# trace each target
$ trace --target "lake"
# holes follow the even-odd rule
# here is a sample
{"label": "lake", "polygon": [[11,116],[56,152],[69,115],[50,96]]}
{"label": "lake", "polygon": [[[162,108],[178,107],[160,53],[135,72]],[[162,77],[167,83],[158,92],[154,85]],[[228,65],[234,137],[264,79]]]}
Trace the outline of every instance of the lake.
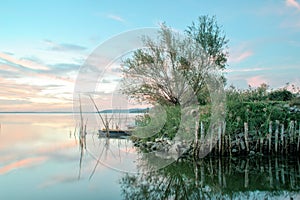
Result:
{"label": "lake", "polygon": [[98,138],[96,126],[91,124],[87,120],[87,132],[83,147],[78,133],[78,126],[72,114],[0,114],[0,199],[117,199],[283,199],[300,199],[300,166],[298,157],[262,158],[250,158],[228,159],[206,158],[195,163],[184,161],[176,162],[157,171],[149,171],[149,168],[144,167],[146,161],[144,155],[134,148],[129,139],[112,139]]}

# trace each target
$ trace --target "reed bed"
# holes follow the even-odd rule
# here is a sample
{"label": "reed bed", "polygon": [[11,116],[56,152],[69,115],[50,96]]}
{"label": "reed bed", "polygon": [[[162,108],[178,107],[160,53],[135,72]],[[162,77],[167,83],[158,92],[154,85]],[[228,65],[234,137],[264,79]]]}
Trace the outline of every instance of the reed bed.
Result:
{"label": "reed bed", "polygon": [[217,130],[218,140],[215,144],[212,137],[208,142],[203,143],[204,137],[207,133],[205,132],[203,123],[200,121],[199,132],[198,130],[199,136],[195,137],[194,146],[194,155],[201,155],[201,151],[205,149],[210,149],[210,155],[215,156],[223,156],[246,155],[300,155],[300,122],[292,120],[288,122],[288,126],[286,126],[278,120],[270,121],[268,125],[268,131],[264,132],[257,130],[251,130],[247,122],[244,123],[244,128],[243,132],[236,134],[225,133],[226,127],[226,123],[220,123]]}

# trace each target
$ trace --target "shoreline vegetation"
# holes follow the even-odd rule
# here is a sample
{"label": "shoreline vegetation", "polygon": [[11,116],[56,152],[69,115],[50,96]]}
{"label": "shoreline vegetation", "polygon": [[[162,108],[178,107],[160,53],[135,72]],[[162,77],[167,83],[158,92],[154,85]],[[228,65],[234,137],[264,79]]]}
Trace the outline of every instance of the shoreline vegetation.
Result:
{"label": "shoreline vegetation", "polygon": [[[129,97],[137,101],[154,105],[159,104],[166,114],[166,118],[159,112],[151,115],[147,113],[136,120],[138,128],[132,139],[136,146],[140,148],[142,152],[165,151],[171,153],[193,158],[197,160],[204,157],[208,154],[212,156],[278,155],[290,155],[300,152],[300,88],[294,85],[287,84],[285,87],[274,90],[264,83],[255,88],[251,87],[243,90],[230,86],[225,89],[226,81],[224,70],[227,66],[229,41],[214,17],[205,15],[199,17],[180,36],[164,23],[162,24],[157,38],[155,39],[145,36],[142,41],[146,48],[134,51],[132,56],[122,61],[122,70],[124,77],[122,92]],[[193,116],[184,112],[184,107],[193,106],[199,107],[199,115]],[[220,112],[217,117],[213,115],[217,109]],[[214,99],[223,99],[215,105]],[[182,122],[182,115],[185,120]]]}
{"label": "shoreline vegetation", "polygon": [[[168,120],[162,129],[152,137],[141,139],[134,137],[132,139],[136,147],[140,148],[142,152],[165,151],[176,153],[182,158],[193,159],[198,159],[204,157],[203,151],[209,152],[207,157],[228,157],[251,156],[289,156],[300,155],[300,99],[299,92],[294,94],[290,92],[285,88],[268,92],[265,83],[257,88],[250,88],[247,90],[238,90],[232,87],[226,91],[227,96],[226,105],[227,107],[225,121],[219,123],[219,127],[215,129],[217,138],[209,138],[209,133],[206,132],[210,123],[210,106],[201,106],[199,124],[196,135],[189,141],[180,141],[176,140],[176,135],[180,122],[180,109],[177,107],[167,107]],[[150,117],[146,114],[138,119],[141,121],[138,124],[146,127]],[[290,94],[288,99],[282,98],[286,94]],[[279,95],[275,98],[273,97],[274,93]]]}

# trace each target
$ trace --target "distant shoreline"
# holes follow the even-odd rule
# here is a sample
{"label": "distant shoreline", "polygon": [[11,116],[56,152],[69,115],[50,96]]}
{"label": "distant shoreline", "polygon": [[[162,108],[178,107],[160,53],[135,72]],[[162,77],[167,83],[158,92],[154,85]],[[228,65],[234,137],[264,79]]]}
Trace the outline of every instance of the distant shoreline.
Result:
{"label": "distant shoreline", "polygon": [[[26,111],[2,111],[0,114],[80,114],[80,112],[62,111]],[[144,109],[144,108],[142,109],[120,109],[114,110],[108,109],[110,110],[103,110],[99,112],[102,114],[106,114],[119,113],[123,114],[136,113],[144,113],[150,110],[148,108]],[[84,114],[97,114],[97,112],[81,112]]]}
{"label": "distant shoreline", "polygon": [[[76,112],[41,112],[25,111],[18,111],[16,112],[10,111],[8,112],[0,112],[0,114],[72,114],[76,113],[77,114]],[[79,115],[79,112],[78,113]]]}

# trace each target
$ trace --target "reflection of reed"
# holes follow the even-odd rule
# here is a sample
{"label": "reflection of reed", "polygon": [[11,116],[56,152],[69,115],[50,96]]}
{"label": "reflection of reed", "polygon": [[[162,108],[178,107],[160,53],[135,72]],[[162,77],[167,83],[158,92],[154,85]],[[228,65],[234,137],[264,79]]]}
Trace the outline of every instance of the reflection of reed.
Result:
{"label": "reflection of reed", "polygon": [[[122,139],[110,138],[104,137],[106,138],[98,138],[100,143],[99,144],[99,148],[100,146],[103,148],[96,151],[98,155],[99,156],[96,156],[88,150],[90,156],[95,159],[96,162],[92,171],[89,178],[90,179],[93,177],[99,164],[108,167],[112,169],[117,169],[121,170],[125,166],[114,166],[114,162],[117,161],[122,165],[123,159],[124,154],[121,154],[121,152],[129,153],[128,148],[127,140],[126,139]],[[120,151],[123,147],[125,151]]]}
{"label": "reflection of reed", "polygon": [[[230,188],[229,181],[227,180],[232,180],[236,179],[237,180],[232,182],[240,182],[244,188],[252,188],[263,187],[259,189],[278,189],[282,188],[294,190],[295,189],[300,189],[300,170],[299,159],[295,158],[297,162],[291,160],[279,158],[274,158],[266,157],[268,158],[258,160],[256,159],[242,159],[235,161],[231,161],[227,159],[220,159],[216,161],[211,159],[207,162],[203,162],[206,169],[211,169],[206,171],[204,179],[210,178],[214,179],[213,177],[217,178],[218,185],[222,188]],[[290,184],[288,188],[286,184],[287,180]],[[281,181],[280,178],[280,174],[281,172]],[[227,181],[224,180],[226,177]]]}
{"label": "reflection of reed", "polygon": [[[120,139],[110,138],[108,134],[107,137],[97,137],[99,143],[99,147],[96,143],[94,139],[95,129],[92,135],[88,135],[92,137],[92,144],[87,135],[87,124],[88,120],[83,118],[83,114],[80,96],[79,94],[79,107],[80,119],[79,126],[76,126],[74,132],[74,136],[76,143],[78,142],[80,152],[79,161],[79,168],[78,179],[82,178],[81,177],[81,173],[83,164],[83,160],[85,153],[96,161],[96,162],[89,177],[90,180],[94,175],[99,164],[109,167],[113,167],[103,161],[109,160],[112,161],[112,159],[117,160],[121,163],[121,147],[125,149],[126,154],[128,149],[127,139]],[[90,96],[90,98],[94,105],[103,123],[106,124],[106,130],[108,131],[110,121],[112,118],[108,119],[102,116],[94,100]],[[117,141],[117,151],[112,150],[110,146],[110,142],[115,142],[113,141]],[[125,147],[122,143],[123,140],[125,143]],[[98,147],[103,148],[98,151]],[[70,137],[72,134],[70,131]],[[88,141],[88,147],[86,146]]]}
{"label": "reflection of reed", "polygon": [[228,199],[237,198],[243,192],[247,193],[252,192],[263,191],[266,197],[271,198],[275,196],[282,195],[283,191],[293,193],[291,192],[300,190],[300,170],[299,159],[295,160],[289,159],[267,157],[263,159],[244,158],[246,159],[231,160],[230,158],[216,159],[209,158],[201,160],[193,165],[189,162],[174,163],[158,171],[125,176],[121,181],[124,195],[127,199],[149,199],[153,196],[160,199]]}
{"label": "reflection of reed", "polygon": [[102,150],[99,155],[96,161],[96,163],[90,176],[89,179],[90,180],[93,176],[94,175],[97,168],[99,164],[100,162],[101,164],[101,160],[104,150],[105,150],[107,156],[107,152],[109,148],[109,138],[106,138],[105,141],[105,143],[102,149]]}
{"label": "reflection of reed", "polygon": [[80,120],[79,137],[79,141],[80,153],[79,170],[78,179],[80,179],[81,175],[82,164],[82,160],[84,155],[84,151],[86,150],[86,127],[87,121],[86,121],[85,125],[83,121],[82,110],[80,97],[79,95],[80,115]]}

